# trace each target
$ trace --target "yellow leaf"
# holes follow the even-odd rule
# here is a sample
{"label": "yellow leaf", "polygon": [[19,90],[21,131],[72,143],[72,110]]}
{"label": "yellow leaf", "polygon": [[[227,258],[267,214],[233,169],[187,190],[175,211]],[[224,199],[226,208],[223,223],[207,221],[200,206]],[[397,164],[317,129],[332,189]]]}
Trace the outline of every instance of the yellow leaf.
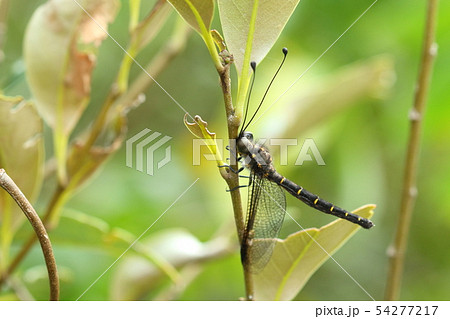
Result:
{"label": "yellow leaf", "polygon": [[220,155],[216,142],[216,133],[210,132],[207,127],[208,123],[199,116],[197,114],[194,118],[194,123],[188,122],[187,117],[187,113],[184,118],[184,124],[192,134],[199,138],[203,139],[203,140],[209,149],[211,153],[215,156],[218,166],[223,166],[224,164]]}
{"label": "yellow leaf", "polygon": [[[290,300],[294,298],[318,268],[354,234],[362,227],[344,220],[340,219],[318,229],[309,229],[298,232],[288,236],[285,240],[277,239],[272,256],[269,262],[261,272],[254,275],[255,300]],[[373,214],[374,205],[366,205],[352,212],[364,218],[370,218]]]}
{"label": "yellow leaf", "polygon": [[[44,145],[42,136],[43,126],[42,121],[33,105],[29,102],[25,101],[20,97],[7,97],[0,95],[0,168],[4,168],[19,187],[26,197],[31,201],[39,194],[43,176]],[[4,222],[3,218],[6,211],[13,212],[8,231],[12,232],[20,223],[25,217],[20,209],[6,192],[0,192],[0,225]]]}

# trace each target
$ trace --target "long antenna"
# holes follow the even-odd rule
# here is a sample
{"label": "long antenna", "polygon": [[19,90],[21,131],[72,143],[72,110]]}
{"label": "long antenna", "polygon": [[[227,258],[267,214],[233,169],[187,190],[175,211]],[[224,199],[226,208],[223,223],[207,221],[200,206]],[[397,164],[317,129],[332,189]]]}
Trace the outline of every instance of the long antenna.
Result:
{"label": "long antenna", "polygon": [[[255,80],[256,74],[256,62],[254,61],[253,60],[250,64],[251,67],[253,71],[252,81],[251,84],[247,98],[246,107],[245,111],[244,120],[241,127],[244,128],[248,112],[250,99],[251,95]],[[241,130],[239,134],[240,136],[243,131],[243,129],[241,129]]]}
{"label": "long antenna", "polygon": [[[270,82],[265,92],[261,101],[252,117],[249,121],[246,126],[241,129],[241,132],[244,132],[253,120],[260,109],[271,86],[279,72],[284,63],[285,62],[288,51],[288,49],[283,47],[282,52],[284,55],[283,59],[281,63],[273,77]],[[256,63],[255,66],[256,68]]]}

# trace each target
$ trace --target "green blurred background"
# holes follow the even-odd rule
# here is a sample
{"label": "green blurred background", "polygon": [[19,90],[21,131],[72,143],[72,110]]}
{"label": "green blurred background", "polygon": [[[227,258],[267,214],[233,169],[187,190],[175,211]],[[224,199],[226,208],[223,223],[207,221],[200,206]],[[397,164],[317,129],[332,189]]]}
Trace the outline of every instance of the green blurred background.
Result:
{"label": "green blurred background", "polygon": [[[349,210],[370,203],[377,204],[373,220],[377,226],[369,231],[360,230],[334,257],[376,300],[383,299],[388,265],[387,253],[398,218],[405,152],[409,126],[408,113],[411,109],[419,64],[426,4],[424,0],[380,1],[307,72],[259,121],[250,127],[256,137],[283,138],[298,138],[300,143],[289,152],[289,166],[278,166],[279,171],[309,190]],[[125,166],[124,147],[107,163],[102,171],[68,203],[67,208],[102,219],[112,227],[120,227],[137,236],[147,229],[197,177],[199,181],[157,221],[141,241],[149,240],[160,231],[183,228],[201,241],[207,241],[219,233],[237,242],[229,193],[214,164],[203,159],[200,166],[192,166],[192,136],[183,125],[183,111],[156,85],[146,91],[146,102],[129,114],[128,138],[146,128],[171,136],[172,161],[150,176]],[[437,36],[439,47],[424,123],[418,178],[418,196],[411,228],[401,300],[450,300],[450,203],[448,199],[450,168],[448,161],[450,153],[450,82],[448,74],[450,63],[450,2],[441,0]],[[266,107],[272,104],[304,71],[373,1],[331,0],[312,1],[302,0],[273,49],[259,67],[253,101],[258,101],[281,59],[280,49],[286,45],[290,51],[286,64],[268,97]],[[225,112],[216,72],[201,38],[192,32],[185,49],[158,78],[159,83],[192,115],[200,114],[219,138],[226,138]],[[108,248],[104,243],[83,242],[83,233],[78,241],[64,241],[64,234],[56,230],[53,241],[62,280],[61,299],[75,300],[124,250]],[[293,110],[308,102],[308,94],[323,87],[328,96],[324,100],[333,102],[333,94],[351,97],[358,81],[334,92],[331,88],[341,79],[342,70],[352,64],[367,65],[377,56],[384,70],[379,82],[335,111],[305,128],[286,125],[285,120],[303,122]],[[238,249],[224,257],[206,262],[185,288],[180,288],[176,298],[183,300],[236,300],[245,293]],[[22,43],[25,27],[34,10],[45,1],[14,0],[10,2],[3,62],[0,67],[0,84],[6,94],[30,97],[23,72]],[[298,296],[297,300],[367,300],[368,296],[330,259],[313,276]],[[91,103],[75,133],[80,132],[96,114],[116,74],[123,52],[110,38],[100,48],[99,62],[94,74]],[[41,253],[36,246],[17,271],[18,276],[36,299],[46,299],[48,292]],[[108,300],[117,295],[120,285],[113,285],[130,253],[115,265],[83,296],[82,300]],[[304,227],[320,227],[334,219],[318,213],[294,199],[288,197],[288,212]],[[292,166],[305,138],[313,138],[326,164],[320,167],[314,161]],[[121,11],[108,31],[125,47],[127,42],[128,4],[123,0]],[[174,12],[154,43],[136,59],[144,65],[171,34],[176,18]],[[297,225],[287,216],[280,237],[299,230]],[[315,103],[308,112],[325,112],[332,106]],[[35,206],[39,209],[45,207],[45,194]],[[132,76],[136,77],[142,70],[133,65]],[[217,10],[213,25],[220,30]],[[142,12],[146,12],[154,1],[147,1]],[[139,296],[146,300],[155,294]],[[163,158],[162,150],[154,156]],[[50,142],[46,151],[51,154]]]}

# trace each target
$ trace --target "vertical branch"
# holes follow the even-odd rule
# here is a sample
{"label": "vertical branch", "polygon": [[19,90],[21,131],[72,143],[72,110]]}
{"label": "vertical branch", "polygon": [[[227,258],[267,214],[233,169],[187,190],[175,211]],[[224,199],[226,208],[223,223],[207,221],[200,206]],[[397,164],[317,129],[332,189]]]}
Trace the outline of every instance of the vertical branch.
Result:
{"label": "vertical branch", "polygon": [[[228,136],[231,143],[237,138],[240,121],[235,114],[235,110],[232,103],[231,90],[230,68],[230,64],[226,64],[219,74],[220,78],[220,82],[222,89],[224,98],[228,128]],[[239,179],[237,174],[230,172],[221,175],[228,184],[229,189],[235,189],[235,191],[230,191],[233,206],[235,221],[240,243],[242,240],[242,235],[244,228],[244,218],[242,208],[242,203],[240,193],[236,187],[239,186]],[[231,166],[234,171],[238,169],[236,161],[232,161]],[[232,149],[231,144],[230,149]]]}
{"label": "vertical branch", "polygon": [[8,192],[22,210],[33,228],[40,242],[47,268],[50,285],[50,300],[54,301],[59,300],[59,282],[56,264],[50,240],[48,236],[45,228],[42,222],[32,206],[18,187],[10,177],[6,173],[4,169],[0,169],[0,186]]}
{"label": "vertical branch", "polygon": [[[235,109],[232,102],[231,89],[230,68],[230,64],[225,64],[222,71],[219,71],[220,81],[224,98],[228,129],[228,135],[230,143],[230,150],[234,150],[234,155],[236,151],[235,147],[231,145],[238,135],[238,131],[241,119],[235,113]],[[230,191],[232,202],[236,227],[240,244],[242,245],[243,235],[245,225],[244,224],[244,216],[242,208],[242,202],[240,192],[238,187],[239,185],[239,175],[228,171],[226,174],[222,173],[222,176],[226,181]],[[251,300],[254,293],[253,283],[249,269],[244,264],[244,277],[246,292],[246,299]],[[236,161],[231,161],[231,168],[236,172],[238,168]]]}
{"label": "vertical branch", "polygon": [[385,296],[385,300],[397,300],[400,294],[400,290],[409,230],[415,199],[417,195],[416,181],[421,133],[422,120],[425,112],[426,102],[428,94],[434,59],[436,54],[437,48],[435,41],[435,31],[437,22],[438,0],[429,0],[427,12],[423,47],[420,71],[417,84],[413,108],[410,113],[410,119],[411,123],[405,167],[402,195],[400,211],[395,240],[390,258],[390,266],[388,274]]}

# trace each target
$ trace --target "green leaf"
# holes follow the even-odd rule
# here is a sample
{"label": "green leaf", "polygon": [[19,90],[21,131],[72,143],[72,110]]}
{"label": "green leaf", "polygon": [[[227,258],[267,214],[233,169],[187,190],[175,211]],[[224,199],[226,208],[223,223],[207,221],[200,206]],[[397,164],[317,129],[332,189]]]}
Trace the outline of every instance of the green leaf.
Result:
{"label": "green leaf", "polygon": [[[247,69],[250,61],[254,61],[258,63],[263,59],[275,43],[288,20],[292,14],[300,0],[287,0],[283,1],[261,0],[244,0],[240,1],[218,0],[218,6],[222,28],[228,50],[233,54],[235,64],[239,75],[243,69],[244,63]],[[252,19],[252,15],[255,9],[256,13],[256,19]],[[248,41],[251,53],[246,51],[248,47]],[[245,54],[249,54],[248,58],[244,59]],[[254,31],[249,33],[249,29]]]}
{"label": "green leaf", "polygon": [[177,10],[179,14],[192,28],[198,32],[203,39],[207,47],[216,68],[220,74],[223,70],[222,62],[217,52],[213,38],[210,32],[210,28],[214,12],[214,0],[166,0]]}
{"label": "green leaf", "polygon": [[[43,175],[44,145],[42,136],[43,126],[42,121],[33,105],[29,102],[25,101],[20,97],[7,97],[0,95],[0,167],[4,168],[8,174],[16,183],[27,198],[32,201],[36,198],[39,193],[41,187]],[[3,228],[7,228],[8,233],[13,233],[13,231],[25,217],[20,209],[6,192],[0,192],[0,220]],[[7,217],[8,222],[4,221]]]}
{"label": "green leaf", "polygon": [[[254,275],[255,300],[290,300],[294,298],[318,268],[354,234],[362,227],[341,219],[340,219],[318,229],[309,229],[295,233],[287,237],[285,240],[277,239],[273,254],[269,262],[263,270],[259,273]],[[370,218],[373,214],[374,205],[366,205],[352,212],[366,218]]]}
{"label": "green leaf", "polygon": [[92,72],[96,62],[97,49],[107,35],[104,31],[114,18],[120,2],[113,0],[95,0],[91,1],[53,0],[41,5],[34,13],[27,27],[24,42],[24,58],[27,71],[27,79],[38,110],[41,115],[54,132],[54,148],[58,163],[58,171],[61,182],[66,183],[65,169],[66,151],[69,136],[89,102],[90,96]]}
{"label": "green leaf", "polygon": [[[79,1],[79,3],[91,16],[90,18],[77,3],[71,0],[55,0],[46,2],[35,11],[27,27],[24,43],[24,55],[27,73],[27,78],[39,112],[50,127],[54,129],[60,124],[66,134],[70,133],[78,121],[89,100],[91,84],[91,74],[96,62],[96,49],[108,35],[95,23],[97,22],[106,30],[107,24],[113,20],[119,5],[117,1],[102,0],[86,1]],[[92,17],[97,21],[92,21]]]}
{"label": "green leaf", "polygon": [[210,29],[214,11],[214,0],[167,0],[175,9],[184,20],[195,30],[202,35],[204,30],[202,30],[203,28]]}

